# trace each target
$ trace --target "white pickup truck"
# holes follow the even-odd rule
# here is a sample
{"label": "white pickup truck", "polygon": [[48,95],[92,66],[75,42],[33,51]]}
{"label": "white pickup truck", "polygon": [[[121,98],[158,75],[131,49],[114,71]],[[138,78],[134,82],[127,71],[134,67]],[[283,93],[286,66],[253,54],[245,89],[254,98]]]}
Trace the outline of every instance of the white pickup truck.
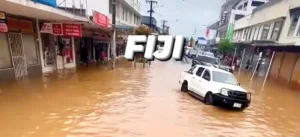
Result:
{"label": "white pickup truck", "polygon": [[182,72],[180,78],[179,82],[181,85],[181,91],[188,92],[192,95],[204,101],[204,103],[208,105],[212,105],[219,104],[242,109],[246,108],[250,105],[251,99],[251,93],[249,93],[244,89],[240,85],[237,81],[234,75],[224,70],[216,68],[212,66],[195,65],[188,71]]}

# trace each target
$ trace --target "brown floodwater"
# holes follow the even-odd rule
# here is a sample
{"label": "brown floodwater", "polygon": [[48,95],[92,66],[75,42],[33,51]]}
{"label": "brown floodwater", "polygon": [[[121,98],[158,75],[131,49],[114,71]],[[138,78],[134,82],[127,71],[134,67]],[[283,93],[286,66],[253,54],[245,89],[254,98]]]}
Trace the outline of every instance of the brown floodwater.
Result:
{"label": "brown floodwater", "polygon": [[150,68],[143,69],[141,65],[137,65],[137,69],[132,68],[130,63],[113,71],[96,67],[80,68],[76,71],[68,70],[62,73],[45,75],[43,78],[32,78],[17,82],[0,83],[0,137],[207,137],[252,137],[296,137],[300,135],[300,92],[295,91],[291,91],[277,84],[269,82],[263,90],[261,87],[261,79],[254,79],[253,82],[249,82],[249,78],[247,74],[240,74],[238,78],[242,86],[253,93],[251,106],[243,111],[234,111],[212,106],[206,106],[200,101],[185,93],[180,92],[179,77],[181,71],[186,70],[191,66],[174,61],[164,62],[155,61]]}

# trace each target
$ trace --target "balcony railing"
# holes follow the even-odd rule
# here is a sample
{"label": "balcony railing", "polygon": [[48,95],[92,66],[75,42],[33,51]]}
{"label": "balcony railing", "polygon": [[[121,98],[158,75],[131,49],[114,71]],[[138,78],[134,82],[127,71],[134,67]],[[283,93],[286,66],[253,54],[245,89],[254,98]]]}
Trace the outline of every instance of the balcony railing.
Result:
{"label": "balcony railing", "polygon": [[84,0],[80,1],[68,0],[58,0],[57,7],[58,5],[58,8],[74,14],[80,16],[85,17],[89,16],[86,13],[86,8],[87,10],[86,3],[88,1]]}
{"label": "balcony railing", "polygon": [[140,4],[139,0],[125,0],[126,4],[127,3],[132,7],[138,12],[140,12],[141,6],[141,2]]}

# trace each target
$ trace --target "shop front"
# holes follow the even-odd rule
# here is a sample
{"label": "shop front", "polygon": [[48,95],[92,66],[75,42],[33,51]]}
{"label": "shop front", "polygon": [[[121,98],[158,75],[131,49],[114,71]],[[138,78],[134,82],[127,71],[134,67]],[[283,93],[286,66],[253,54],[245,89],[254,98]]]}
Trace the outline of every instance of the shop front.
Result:
{"label": "shop front", "polygon": [[37,33],[35,27],[35,23],[34,19],[17,16],[11,15],[6,15],[5,13],[1,13],[0,20],[0,52],[0,80],[17,79],[21,78],[25,76],[34,76],[39,75],[43,72],[41,70],[40,59],[38,53],[39,48],[36,41],[37,37]]}
{"label": "shop front", "polygon": [[42,62],[43,66],[42,65],[43,71],[44,73],[49,72],[51,72],[55,70],[67,68],[75,68],[76,66],[75,40],[77,38],[81,38],[82,36],[81,24],[61,23],[53,23],[41,22],[41,44],[42,46],[40,51],[43,58]]}
{"label": "shop front", "polygon": [[100,57],[101,50],[102,51],[104,51],[106,60],[110,60],[111,58],[111,49],[110,42],[111,38],[110,40],[110,35],[106,33],[94,33],[93,40],[94,40],[93,45],[93,59],[97,62],[99,61]]}

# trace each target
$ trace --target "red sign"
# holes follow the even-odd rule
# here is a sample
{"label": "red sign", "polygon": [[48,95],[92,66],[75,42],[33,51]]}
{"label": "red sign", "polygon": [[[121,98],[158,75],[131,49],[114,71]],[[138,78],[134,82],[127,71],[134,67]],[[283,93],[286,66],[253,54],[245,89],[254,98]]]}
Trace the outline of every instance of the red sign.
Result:
{"label": "red sign", "polygon": [[6,24],[7,23],[0,23],[0,32],[8,32],[8,28]]}
{"label": "red sign", "polygon": [[82,29],[81,24],[63,24],[63,35],[66,36],[82,37]]}
{"label": "red sign", "polygon": [[30,33],[34,32],[33,25],[32,21],[23,20],[19,20],[20,26],[21,31],[24,32],[30,32]]}
{"label": "red sign", "polygon": [[63,35],[62,28],[62,24],[52,24],[52,28],[54,36],[55,35]]}
{"label": "red sign", "polygon": [[93,19],[94,23],[95,23],[100,26],[107,27],[109,26],[109,18],[107,16],[96,11],[93,11]]}
{"label": "red sign", "polygon": [[209,34],[210,30],[211,29],[207,28],[206,33],[206,38],[209,38]]}
{"label": "red sign", "polygon": [[19,25],[19,21],[17,19],[13,18],[7,18],[7,25],[9,30],[14,31],[19,31],[20,29]]}

